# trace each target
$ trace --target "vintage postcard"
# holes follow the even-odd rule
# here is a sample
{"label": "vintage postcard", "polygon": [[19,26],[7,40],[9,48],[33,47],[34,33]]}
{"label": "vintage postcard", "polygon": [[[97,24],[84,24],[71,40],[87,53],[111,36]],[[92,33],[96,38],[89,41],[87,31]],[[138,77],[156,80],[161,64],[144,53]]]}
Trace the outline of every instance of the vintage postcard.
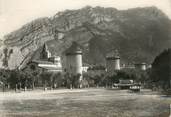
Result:
{"label": "vintage postcard", "polygon": [[0,117],[171,117],[171,23],[171,0],[0,0]]}

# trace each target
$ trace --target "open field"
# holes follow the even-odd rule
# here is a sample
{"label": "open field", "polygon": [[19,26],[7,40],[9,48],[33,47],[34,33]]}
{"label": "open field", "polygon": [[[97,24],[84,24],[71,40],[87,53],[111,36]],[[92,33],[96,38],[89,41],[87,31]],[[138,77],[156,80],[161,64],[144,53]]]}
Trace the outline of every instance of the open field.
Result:
{"label": "open field", "polygon": [[169,111],[169,105],[171,102],[171,97],[161,96],[163,95],[157,95],[156,92],[152,92],[148,90],[144,90],[140,93],[132,93],[126,90],[118,90],[96,89],[76,89],[72,90],[66,89],[58,89],[60,90],[46,91],[31,91],[19,93],[10,92],[0,93],[0,117],[35,117],[39,116],[44,117],[168,117]]}

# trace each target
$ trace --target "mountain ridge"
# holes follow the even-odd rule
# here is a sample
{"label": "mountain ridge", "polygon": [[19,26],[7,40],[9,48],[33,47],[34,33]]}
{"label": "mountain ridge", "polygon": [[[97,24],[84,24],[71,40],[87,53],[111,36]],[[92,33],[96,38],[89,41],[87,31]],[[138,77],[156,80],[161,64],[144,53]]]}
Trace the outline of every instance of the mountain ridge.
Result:
{"label": "mountain ridge", "polygon": [[[117,49],[119,52],[123,61],[127,63],[136,61],[143,62],[151,63],[156,55],[161,51],[166,48],[170,47],[171,43],[171,22],[165,14],[155,7],[135,8],[127,10],[118,10],[114,8],[92,7],[88,6],[81,9],[75,10],[68,10],[61,12],[59,12],[52,17],[48,18],[46,17],[37,19],[25,25],[19,29],[5,36],[4,44],[3,48],[8,48],[9,52],[13,48],[17,48],[17,52],[19,52],[23,58],[14,66],[20,66],[21,61],[25,59],[28,61],[35,58],[38,59],[38,57],[32,57],[35,52],[39,53],[38,50],[42,47],[44,43],[51,43],[48,45],[55,49],[50,49],[60,55],[68,46],[70,46],[72,41],[76,41],[84,47],[83,51],[84,53],[83,57],[83,61],[90,64],[105,64],[105,56],[107,52]],[[5,57],[5,54],[1,50],[1,62],[6,58],[6,62],[13,61],[9,57]],[[10,62],[12,63],[8,63],[8,67],[12,69],[16,67],[10,67],[10,65],[14,63]],[[61,47],[58,43],[59,41],[63,47]],[[14,50],[12,55],[16,52]],[[52,43],[53,41],[56,43]]]}

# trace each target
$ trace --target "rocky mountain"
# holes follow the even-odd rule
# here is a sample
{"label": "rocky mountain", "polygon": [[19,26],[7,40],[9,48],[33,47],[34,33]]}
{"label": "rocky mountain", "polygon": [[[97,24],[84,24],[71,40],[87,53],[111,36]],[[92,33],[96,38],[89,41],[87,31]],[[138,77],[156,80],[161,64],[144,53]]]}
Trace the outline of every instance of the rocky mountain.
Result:
{"label": "rocky mountain", "polygon": [[21,66],[25,65],[29,61],[33,59],[39,59],[40,50],[45,42],[48,46],[55,55],[60,55],[70,46],[72,41],[75,41],[82,45],[83,51],[83,61],[90,64],[105,64],[105,57],[107,53],[117,49],[119,53],[123,62],[127,63],[140,62],[144,62],[151,63],[155,57],[157,55],[164,49],[171,47],[171,22],[169,18],[161,11],[155,7],[136,8],[125,10],[118,10],[114,8],[92,7],[88,6],[78,10],[68,10],[61,12],[59,12],[52,17],[48,18],[40,18],[33,21],[25,25],[19,29],[5,36],[4,44],[0,49],[0,60],[3,67],[7,67],[11,69]]}

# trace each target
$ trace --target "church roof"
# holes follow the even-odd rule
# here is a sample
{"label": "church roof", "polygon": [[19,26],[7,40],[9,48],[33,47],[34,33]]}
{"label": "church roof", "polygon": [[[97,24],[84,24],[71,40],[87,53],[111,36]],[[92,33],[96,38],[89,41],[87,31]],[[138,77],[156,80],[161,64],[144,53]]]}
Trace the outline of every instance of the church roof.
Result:
{"label": "church roof", "polygon": [[62,71],[62,68],[60,67],[56,67],[44,66],[39,66],[39,67],[47,70],[51,70]]}
{"label": "church roof", "polygon": [[42,60],[32,60],[33,63],[42,64],[52,64],[50,65],[55,64],[53,62]]}
{"label": "church roof", "polygon": [[60,56],[65,49],[67,47],[63,47],[66,45],[62,44],[64,43],[59,40],[49,40],[51,41],[47,41],[44,45],[43,48],[47,48],[45,49],[48,50],[51,54],[53,56]]}
{"label": "church roof", "polygon": [[136,63],[133,65],[146,65],[146,63],[144,62],[140,62],[142,63]]}

